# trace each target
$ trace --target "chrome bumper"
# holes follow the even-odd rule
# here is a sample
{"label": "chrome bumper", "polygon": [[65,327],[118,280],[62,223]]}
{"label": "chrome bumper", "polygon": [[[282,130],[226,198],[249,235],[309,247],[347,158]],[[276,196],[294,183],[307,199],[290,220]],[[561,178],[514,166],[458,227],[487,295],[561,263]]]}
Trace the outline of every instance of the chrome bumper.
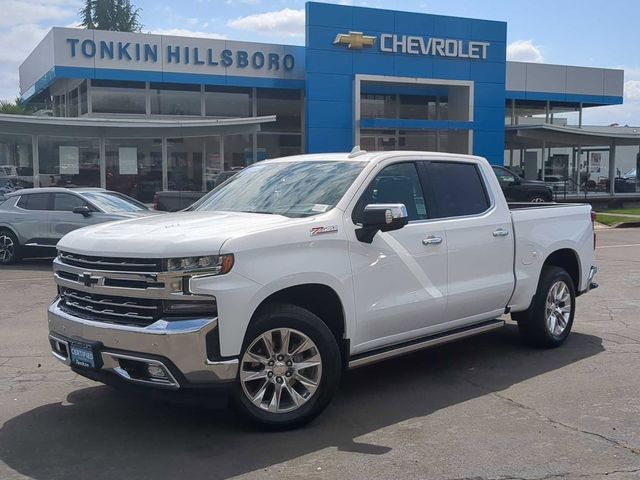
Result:
{"label": "chrome bumper", "polygon": [[[212,361],[207,358],[206,343],[206,334],[217,328],[217,318],[208,318],[170,321],[159,320],[146,327],[127,326],[93,321],[73,316],[60,309],[59,304],[60,300],[56,299],[48,308],[48,320],[52,353],[57,359],[69,365],[69,339],[77,338],[85,341],[100,342],[101,371],[109,371],[130,382],[161,387],[176,388],[184,387],[189,384],[204,385],[233,381],[236,377],[238,368],[238,359],[219,361]],[[164,368],[168,374],[166,381],[150,380],[132,377],[121,364],[121,360],[137,362],[146,365]],[[177,376],[172,373],[174,368],[178,370]]]}

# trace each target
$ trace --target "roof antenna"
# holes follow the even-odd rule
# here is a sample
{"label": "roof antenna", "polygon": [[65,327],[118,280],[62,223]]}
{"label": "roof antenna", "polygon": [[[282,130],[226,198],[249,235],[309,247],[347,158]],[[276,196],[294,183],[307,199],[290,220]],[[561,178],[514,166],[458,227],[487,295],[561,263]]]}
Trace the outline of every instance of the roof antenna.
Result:
{"label": "roof antenna", "polygon": [[354,146],[350,153],[349,152],[348,158],[354,158],[356,157],[367,153],[366,150],[361,150],[359,145],[355,145],[357,146]]}

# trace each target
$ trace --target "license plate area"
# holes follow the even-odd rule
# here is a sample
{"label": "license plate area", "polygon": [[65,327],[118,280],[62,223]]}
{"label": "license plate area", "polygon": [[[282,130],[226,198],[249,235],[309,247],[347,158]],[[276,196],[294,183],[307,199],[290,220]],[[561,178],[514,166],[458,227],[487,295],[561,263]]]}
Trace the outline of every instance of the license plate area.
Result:
{"label": "license plate area", "polygon": [[69,342],[69,357],[71,365],[85,368],[98,369],[102,367],[102,361],[100,353],[101,344],[98,342],[91,342],[78,339],[71,339]]}

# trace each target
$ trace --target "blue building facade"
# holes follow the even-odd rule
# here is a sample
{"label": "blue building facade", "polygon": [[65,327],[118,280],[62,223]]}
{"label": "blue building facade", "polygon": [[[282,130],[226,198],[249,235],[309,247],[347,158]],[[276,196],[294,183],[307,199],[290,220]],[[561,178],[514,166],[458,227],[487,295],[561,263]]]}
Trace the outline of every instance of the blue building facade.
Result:
{"label": "blue building facade", "polygon": [[[507,61],[507,24],[503,22],[309,2],[306,6],[305,45],[282,45],[228,40],[62,28],[53,28],[20,66],[20,94],[25,101],[42,106],[42,114],[57,117],[78,117],[80,127],[67,137],[46,122],[32,129],[6,120],[0,135],[0,164],[23,168],[33,185],[68,184],[111,188],[145,200],[156,190],[207,190],[218,171],[240,168],[263,159],[296,154],[351,150],[355,144],[366,150],[421,150],[477,154],[494,163],[520,167],[526,176],[573,176],[578,184],[591,161],[579,152],[554,154],[536,132],[519,128],[531,124],[567,125],[567,115],[581,128],[582,108],[622,103],[624,71],[617,70]],[[245,126],[236,130],[211,128],[208,135],[200,128],[167,130],[158,120],[194,121],[200,118],[209,122],[223,118]],[[143,138],[121,138],[109,129],[113,118],[149,122]],[[130,154],[135,147],[139,165],[134,174],[119,158],[123,147]]]}

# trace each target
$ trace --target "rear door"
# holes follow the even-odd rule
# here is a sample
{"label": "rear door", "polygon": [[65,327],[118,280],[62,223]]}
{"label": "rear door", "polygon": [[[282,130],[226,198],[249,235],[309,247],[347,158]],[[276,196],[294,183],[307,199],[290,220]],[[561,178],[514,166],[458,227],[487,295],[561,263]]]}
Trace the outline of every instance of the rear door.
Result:
{"label": "rear door", "polygon": [[16,214],[12,224],[18,233],[21,244],[30,246],[55,245],[47,228],[52,195],[48,193],[33,193],[21,195],[16,204]]}
{"label": "rear door", "polygon": [[448,299],[446,316],[448,321],[486,317],[501,313],[509,300],[514,284],[513,268],[514,250],[513,230],[510,213],[505,203],[494,198],[478,163],[455,161],[432,161],[424,163],[423,173],[428,190],[428,202],[434,206],[433,216],[443,222],[446,233],[448,257]]}

